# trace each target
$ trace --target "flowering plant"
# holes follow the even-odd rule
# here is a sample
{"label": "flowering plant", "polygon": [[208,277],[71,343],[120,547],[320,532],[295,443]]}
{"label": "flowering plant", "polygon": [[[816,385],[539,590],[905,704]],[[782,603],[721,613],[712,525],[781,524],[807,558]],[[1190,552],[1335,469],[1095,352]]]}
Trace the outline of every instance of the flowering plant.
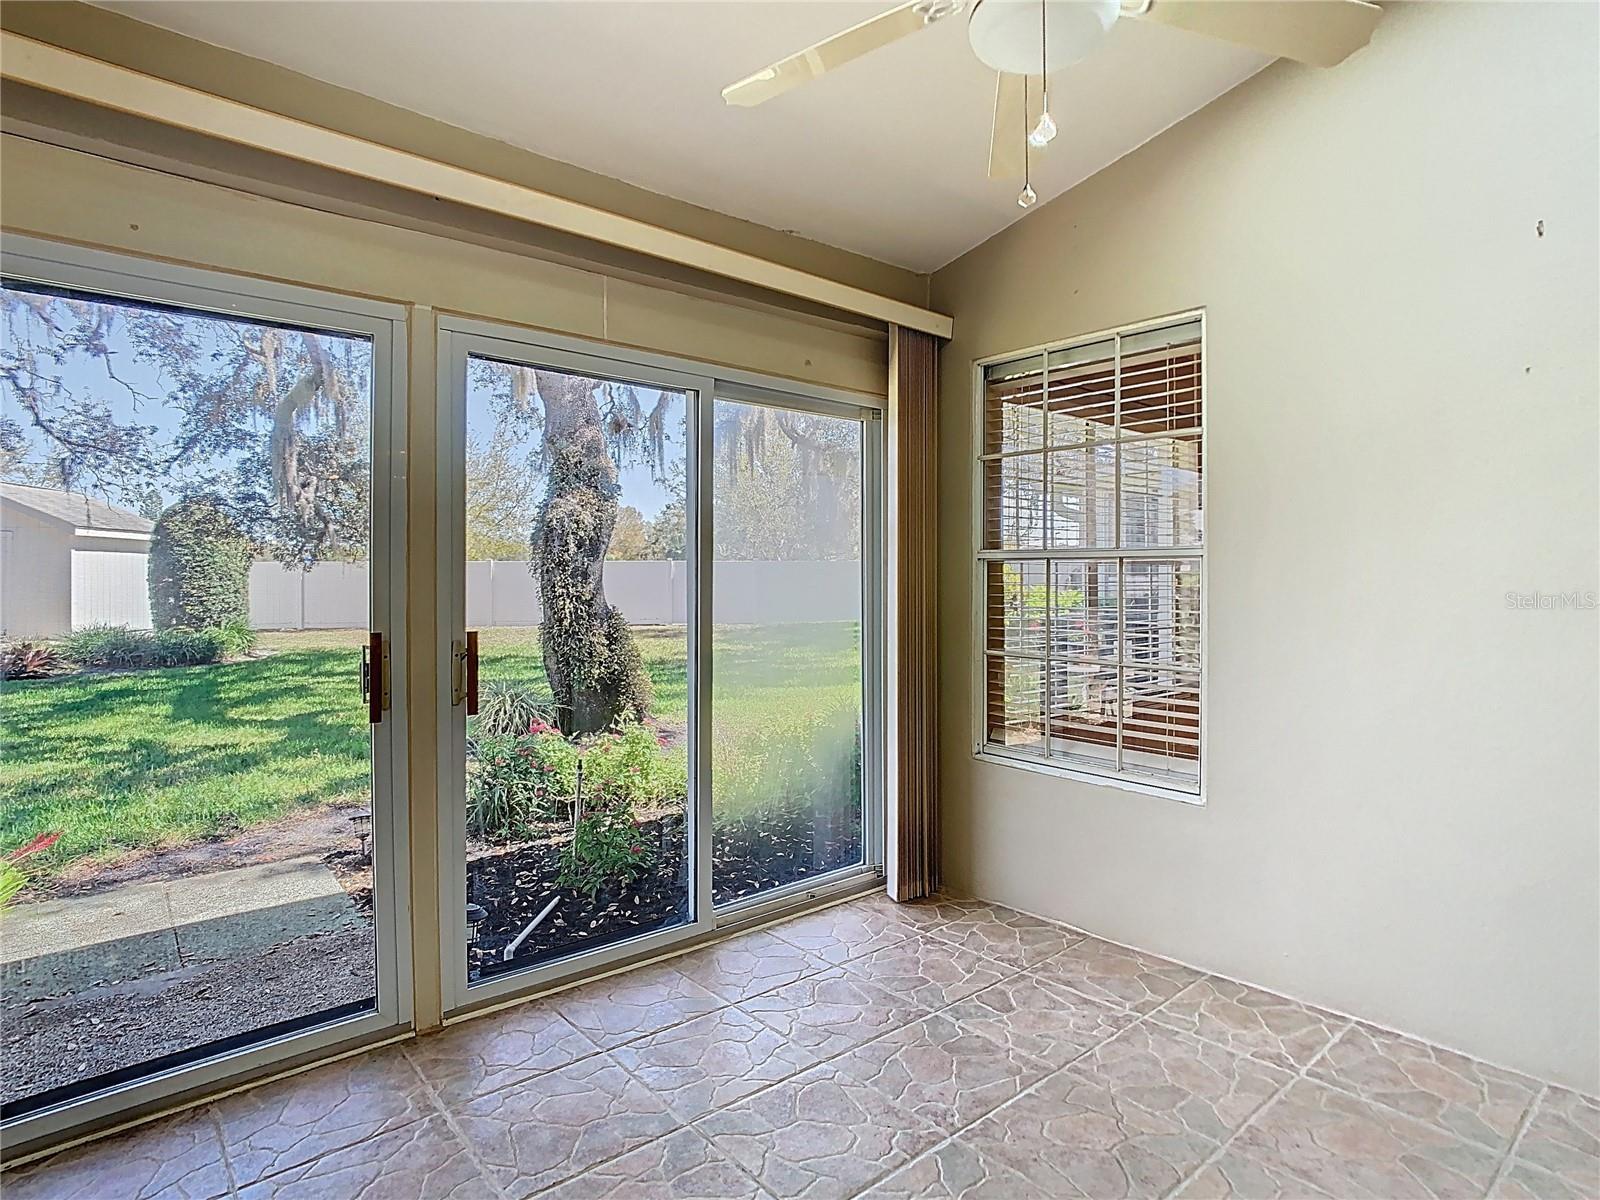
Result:
{"label": "flowering plant", "polygon": [[631,817],[628,804],[615,797],[597,795],[586,802],[586,811],[577,823],[572,840],[564,851],[558,885],[586,892],[592,897],[607,883],[626,883],[642,874],[656,859],[655,845],[641,823]]}

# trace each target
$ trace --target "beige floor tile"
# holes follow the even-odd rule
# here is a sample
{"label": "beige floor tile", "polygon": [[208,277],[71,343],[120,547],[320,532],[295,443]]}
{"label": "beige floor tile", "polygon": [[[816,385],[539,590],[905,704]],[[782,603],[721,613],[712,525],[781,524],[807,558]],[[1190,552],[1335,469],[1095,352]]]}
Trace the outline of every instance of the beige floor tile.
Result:
{"label": "beige floor tile", "polygon": [[540,1200],[766,1200],[768,1194],[694,1129],[682,1129],[587,1171],[541,1195]]}
{"label": "beige floor tile", "polygon": [[870,1086],[898,1106],[952,1133],[1005,1102],[1053,1069],[1046,1063],[1011,1049],[967,1029],[942,1014],[935,1014],[851,1051],[833,1061],[840,1074]]}
{"label": "beige floor tile", "polygon": [[515,1198],[574,1177],[590,1167],[672,1132],[680,1124],[660,1099],[606,1055],[597,1055],[498,1092],[451,1106],[458,1128],[497,1184]]}
{"label": "beige floor tile", "polygon": [[0,1193],[8,1200],[211,1200],[229,1194],[229,1181],[215,1124],[209,1111],[202,1108],[68,1151],[0,1177]]}
{"label": "beige floor tile", "polygon": [[455,1100],[493,1091],[547,1070],[559,1068],[596,1051],[595,1044],[566,1021],[550,1002],[535,1001],[498,1013],[483,1015],[419,1038],[405,1048],[421,1075],[445,1100]]}
{"label": "beige floor tile", "polygon": [[844,1200],[936,1144],[943,1136],[930,1125],[888,1102],[876,1091],[840,1075],[826,1063],[701,1119],[695,1126],[780,1200]]}
{"label": "beige floor tile", "polygon": [[660,963],[639,968],[591,982],[550,997],[549,1003],[575,1028],[601,1048],[609,1048],[724,1007],[726,1002],[683,974],[671,963]]}
{"label": "beige floor tile", "polygon": [[899,943],[915,932],[915,928],[874,906],[858,903],[848,903],[835,906],[771,927],[770,932],[804,952],[835,965]]}
{"label": "beige floor tile", "polygon": [[1184,1130],[1222,1143],[1293,1077],[1287,1072],[1185,1034],[1142,1022],[1104,1043],[1068,1068],[1070,1072],[1109,1089],[1121,1104],[1134,1105],[1154,1115],[1175,1120]]}
{"label": "beige floor tile", "polygon": [[1590,1195],[1600,1196],[1600,1103],[1571,1090],[1552,1086],[1541,1097],[1536,1111],[1516,1149],[1517,1159],[1556,1175],[1575,1188],[1587,1189]]}
{"label": "beige floor tile", "polygon": [[1591,1200],[1600,1195],[1600,1178],[1590,1179],[1586,1185],[1549,1173],[1513,1157],[1489,1192],[1489,1200]]}
{"label": "beige floor tile", "polygon": [[883,893],[875,893],[856,902],[860,905],[872,908],[909,927],[926,931],[942,926],[964,914],[989,908],[985,902],[942,895],[922,900],[899,902],[891,900]]}
{"label": "beige floor tile", "polygon": [[1206,976],[1183,990],[1156,1012],[1152,1019],[1286,1069],[1299,1070],[1327,1047],[1347,1023],[1345,1019],[1286,998],[1217,977]]}
{"label": "beige floor tile", "polygon": [[1070,1068],[1050,1077],[963,1132],[961,1140],[1015,1170],[1051,1197],[1123,1200],[1164,1196],[1217,1149],[1215,1142],[1185,1130],[1177,1121],[1145,1110],[1109,1088],[1078,1075]]}
{"label": "beige floor tile", "polygon": [[1495,1173],[1499,1156],[1438,1128],[1308,1080],[1297,1081],[1239,1134],[1232,1146],[1272,1169],[1286,1171],[1333,1195],[1343,1198],[1454,1200],[1483,1195]]}
{"label": "beige floor tile", "polygon": [[862,1193],[862,1200],[1053,1200],[1050,1195],[992,1158],[980,1153],[956,1138],[942,1144]]}
{"label": "beige floor tile", "polygon": [[843,969],[835,968],[742,1002],[739,1007],[818,1058],[829,1058],[928,1015],[929,1009],[881,988]]}
{"label": "beige floor tile", "polygon": [[906,1000],[929,1009],[935,1009],[974,994],[1014,973],[1012,969],[970,951],[930,938],[914,938],[864,958],[845,963],[845,970]]}
{"label": "beige floor tile", "polygon": [[1201,973],[1178,964],[1090,937],[1086,938],[1033,968],[1033,973],[1047,982],[1068,987],[1086,996],[1141,1013],[1155,1008],[1201,977]]}
{"label": "beige floor tile", "polygon": [[1309,1070],[1312,1077],[1442,1126],[1463,1137],[1501,1152],[1508,1147],[1539,1086],[1525,1077],[1410,1038],[1358,1024],[1350,1027]]}
{"label": "beige floor tile", "polygon": [[710,946],[674,960],[674,965],[694,982],[731,1004],[827,969],[827,964],[766,931],[754,931]]}
{"label": "beige floor tile", "polygon": [[747,1013],[731,1007],[660,1032],[612,1051],[612,1056],[666,1103],[679,1120],[688,1122],[816,1064],[815,1056]]}
{"label": "beige floor tile", "polygon": [[442,1116],[435,1116],[322,1156],[240,1189],[240,1200],[400,1200],[498,1200],[498,1193]]}
{"label": "beige floor tile", "polygon": [[1174,1200],[1339,1200],[1281,1169],[1265,1165],[1242,1153],[1230,1149],[1197,1173],[1175,1196]]}
{"label": "beige floor tile", "polygon": [[414,1069],[399,1048],[388,1048],[339,1062],[224,1098],[215,1105],[226,1152],[237,1183],[242,1186],[431,1115],[435,1109]]}
{"label": "beige floor tile", "polygon": [[987,906],[962,913],[931,932],[932,936],[981,954],[1016,969],[1032,966],[1083,940],[1085,934],[998,906]]}
{"label": "beige floor tile", "polygon": [[1039,1058],[1056,1067],[1065,1065],[1137,1020],[1136,1014],[1089,999],[1070,990],[1046,984],[1030,974],[1021,974],[995,984],[945,1009],[943,1013],[966,1027],[1016,1051]]}

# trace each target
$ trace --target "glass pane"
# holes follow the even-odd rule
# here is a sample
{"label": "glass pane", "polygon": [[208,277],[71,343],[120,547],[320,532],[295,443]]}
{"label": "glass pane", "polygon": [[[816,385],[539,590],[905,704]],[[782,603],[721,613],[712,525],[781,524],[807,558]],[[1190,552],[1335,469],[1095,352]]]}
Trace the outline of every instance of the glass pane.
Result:
{"label": "glass pane", "polygon": [[1050,566],[1044,561],[1015,561],[987,563],[987,615],[988,629],[986,644],[988,650],[1043,657],[1046,649],[1047,575]]}
{"label": "glass pane", "polygon": [[1199,667],[1200,637],[1200,565],[1198,560],[1168,560],[1130,559],[1123,564],[1125,658],[1132,663],[1160,663],[1194,669]]}
{"label": "glass pane", "polygon": [[1116,762],[1116,721],[1119,706],[1117,668],[1113,663],[1058,659],[1052,661],[1050,675],[1049,730],[1052,756],[1099,767]]}
{"label": "glass pane", "polygon": [[0,743],[0,1020],[6,1032],[0,1095],[7,1117],[341,1016],[374,1010],[377,992],[373,907],[373,806],[371,739],[360,671],[369,620],[373,347],[362,338],[8,284],[0,297],[0,621],[4,627]]}
{"label": "glass pane", "polygon": [[719,401],[714,406],[713,506],[712,719],[713,897],[719,905],[862,862],[862,652],[862,426],[860,421]]}
{"label": "glass pane", "polygon": [[986,677],[987,737],[988,743],[1013,749],[1041,753],[1043,748],[1044,700],[1044,664],[1040,660],[1007,658],[991,654],[985,661]]}
{"label": "glass pane", "polygon": [[466,624],[479,638],[479,710],[467,720],[466,907],[469,982],[559,959],[690,920],[691,895],[686,823],[688,718],[685,536],[686,396],[682,393],[473,357],[468,362],[466,476]]}
{"label": "glass pane", "polygon": [[1049,356],[1049,441],[1052,446],[1065,446],[1097,441],[1108,441],[1114,436],[1116,409],[1116,344],[1113,339],[1052,352]]}
{"label": "glass pane", "polygon": [[1051,654],[1053,658],[1115,659],[1117,654],[1118,574],[1116,560],[1059,560],[1052,563],[1051,626]]}
{"label": "glass pane", "polygon": [[1198,673],[1131,664],[1124,670],[1123,769],[1148,776],[1187,791],[1197,791],[1199,778],[1199,711],[1200,683]]}
{"label": "glass pane", "polygon": [[1179,438],[1157,438],[1124,443],[1121,448],[1121,513],[1123,546],[1129,548],[1198,547],[1202,542],[1200,438],[1198,434]]}
{"label": "glass pane", "polygon": [[1045,429],[1042,384],[1043,357],[1036,357],[987,368],[985,373],[986,385],[982,452],[986,454],[1022,450],[1039,450],[1045,446]]}
{"label": "glass pane", "polygon": [[1102,443],[1049,453],[1049,544],[1052,548],[1069,549],[1113,547],[1115,537],[1115,505],[1116,449],[1108,439]]}
{"label": "glass pane", "polygon": [[986,529],[986,547],[993,549],[1039,549],[1045,545],[1046,510],[1043,477],[1044,455],[1024,454],[985,462],[984,469]]}

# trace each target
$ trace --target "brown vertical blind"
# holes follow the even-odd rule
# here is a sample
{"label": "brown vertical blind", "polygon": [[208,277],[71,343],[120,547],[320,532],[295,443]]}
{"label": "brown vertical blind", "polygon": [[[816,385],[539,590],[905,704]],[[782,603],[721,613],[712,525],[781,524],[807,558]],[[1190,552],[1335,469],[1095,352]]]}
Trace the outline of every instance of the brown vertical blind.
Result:
{"label": "brown vertical blind", "polygon": [[895,809],[896,854],[892,893],[900,901],[928,895],[938,886],[936,600],[936,458],[937,340],[927,334],[897,326],[892,332],[892,404],[897,416],[894,432],[897,469],[894,479],[897,521],[895,577],[897,582],[896,673],[889,685],[896,689],[896,728],[892,730],[897,788],[890,801]]}

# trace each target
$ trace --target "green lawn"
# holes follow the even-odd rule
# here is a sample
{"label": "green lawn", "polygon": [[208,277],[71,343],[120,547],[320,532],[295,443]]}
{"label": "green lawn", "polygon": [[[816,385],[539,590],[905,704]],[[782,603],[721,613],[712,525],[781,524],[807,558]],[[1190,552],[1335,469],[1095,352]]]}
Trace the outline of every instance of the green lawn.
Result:
{"label": "green lawn", "polygon": [[[360,632],[263,634],[264,659],[218,665],[0,684],[0,852],[12,849],[42,833],[60,831],[61,839],[46,856],[31,861],[35,872],[49,874],[84,856],[111,856],[127,848],[174,845],[260,824],[300,808],[363,800],[369,792],[367,727],[357,685]],[[856,628],[852,625],[720,629],[714,637],[717,754],[751,760],[747,774],[760,775],[760,745],[805,736],[794,731],[797,714],[849,715],[858,701]],[[682,628],[642,628],[634,631],[655,687],[656,717],[680,729],[687,715],[686,645]],[[481,645],[482,680],[513,680],[546,692],[536,630],[484,630]]]}

